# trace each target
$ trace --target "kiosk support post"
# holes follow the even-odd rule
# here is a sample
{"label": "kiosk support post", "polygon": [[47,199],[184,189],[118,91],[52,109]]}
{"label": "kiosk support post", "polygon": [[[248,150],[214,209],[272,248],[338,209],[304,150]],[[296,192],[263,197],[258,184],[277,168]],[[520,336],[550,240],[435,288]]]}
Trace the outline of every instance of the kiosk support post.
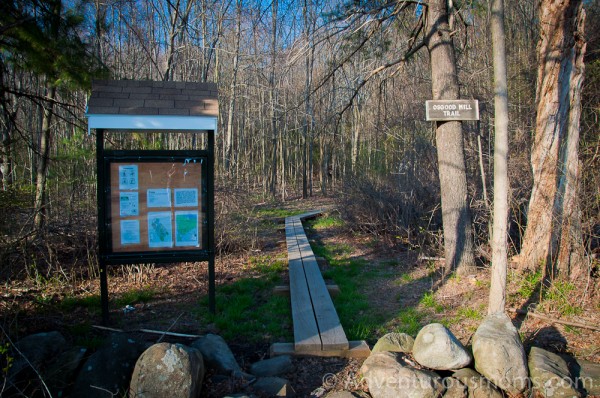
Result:
{"label": "kiosk support post", "polygon": [[[104,190],[105,188],[104,173],[100,172],[102,165],[104,154],[104,129],[96,129],[96,150],[98,175],[97,188],[98,216],[98,246],[99,248],[103,247],[106,238],[105,235],[105,227],[102,222],[105,218],[103,202],[104,200]],[[98,262],[99,260],[100,281],[102,320],[103,325],[108,325],[109,321],[109,305],[108,292],[107,269],[107,265],[105,260],[99,249]]]}
{"label": "kiosk support post", "polygon": [[208,246],[209,250],[208,271],[209,287],[208,285],[209,295],[209,310],[213,315],[216,311],[215,298],[216,283],[215,282],[215,256],[214,233],[214,154],[215,130],[210,130],[207,132],[208,156],[208,179],[207,183],[208,219]]}

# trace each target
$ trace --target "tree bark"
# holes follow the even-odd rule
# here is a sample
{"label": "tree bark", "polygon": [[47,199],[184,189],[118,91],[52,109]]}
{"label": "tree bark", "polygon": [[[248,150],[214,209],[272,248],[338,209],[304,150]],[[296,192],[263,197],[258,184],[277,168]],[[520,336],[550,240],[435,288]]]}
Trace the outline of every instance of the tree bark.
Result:
{"label": "tree bark", "polygon": [[237,1],[236,23],[235,52],[233,62],[232,78],[230,86],[230,96],[227,123],[227,130],[225,139],[224,160],[224,171],[226,175],[230,175],[230,167],[233,156],[232,154],[233,144],[233,121],[234,117],[237,91],[237,80],[240,52],[241,30],[241,19],[242,5],[240,0]]}
{"label": "tree bark", "polygon": [[[454,269],[460,274],[466,274],[474,271],[474,248],[470,210],[468,205],[466,173],[462,127],[462,123],[457,121],[436,122],[436,138],[441,195],[445,253],[445,267],[448,272]],[[433,100],[459,99],[459,87],[453,45],[448,23],[448,12],[446,0],[431,0],[428,7],[427,28],[427,46],[430,53]]]}
{"label": "tree bark", "polygon": [[46,184],[48,171],[51,135],[51,125],[54,108],[54,102],[56,94],[56,87],[52,86],[47,89],[47,101],[42,113],[42,121],[40,142],[36,172],[36,187],[34,203],[34,229],[37,234],[43,234],[43,230],[46,220]]}
{"label": "tree bark", "polygon": [[583,32],[584,14],[581,0],[562,1],[552,0],[540,0],[538,4],[540,23],[540,38],[538,44],[538,66],[536,98],[536,128],[531,157],[533,176],[533,187],[528,209],[527,224],[520,255],[517,259],[521,270],[533,270],[544,265],[550,276],[554,277],[559,273],[576,277],[580,274],[583,264],[583,248],[581,234],[581,222],[577,198],[579,177],[578,147],[579,143],[579,122],[581,111],[581,88],[583,81],[585,45]]}
{"label": "tree bark", "polygon": [[493,223],[492,242],[492,270],[488,314],[504,313],[506,301],[507,255],[508,200],[509,183],[508,178],[508,124],[509,120],[505,41],[504,22],[504,0],[493,0],[491,6],[491,30],[493,50],[495,107],[494,177]]}

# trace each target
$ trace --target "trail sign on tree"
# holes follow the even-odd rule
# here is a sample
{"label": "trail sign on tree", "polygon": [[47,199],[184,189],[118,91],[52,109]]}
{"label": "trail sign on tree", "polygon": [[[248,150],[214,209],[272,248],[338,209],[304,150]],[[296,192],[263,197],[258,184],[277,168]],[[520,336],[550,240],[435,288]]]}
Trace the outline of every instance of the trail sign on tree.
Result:
{"label": "trail sign on tree", "polygon": [[477,100],[428,100],[426,103],[426,121],[450,121],[479,120],[479,109]]}

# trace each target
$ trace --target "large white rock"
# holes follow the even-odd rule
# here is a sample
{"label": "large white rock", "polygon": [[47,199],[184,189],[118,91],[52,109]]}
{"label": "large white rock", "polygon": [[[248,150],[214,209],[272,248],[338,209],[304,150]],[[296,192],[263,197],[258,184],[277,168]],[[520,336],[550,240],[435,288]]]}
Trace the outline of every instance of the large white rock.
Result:
{"label": "large white rock", "polygon": [[398,354],[390,352],[378,352],[371,354],[363,364],[361,368],[361,372],[368,385],[370,394],[374,398],[436,398],[441,394],[444,389],[441,378],[436,374],[429,371],[417,369],[411,366],[403,360],[402,354]]}
{"label": "large white rock", "polygon": [[204,376],[204,367],[202,355],[199,350],[179,344],[159,343],[150,347],[141,355],[136,364],[130,384],[130,396],[141,398],[167,398],[171,397],[190,398],[195,398],[199,396]]}
{"label": "large white rock", "polygon": [[420,330],[415,340],[413,347],[413,355],[418,363],[425,367],[438,370],[453,370],[463,368],[469,365],[472,359],[471,356],[458,339],[444,326],[440,324],[434,323],[426,326]]}
{"label": "large white rock", "polygon": [[497,386],[511,395],[517,395],[525,391],[529,385],[527,361],[523,346],[516,329],[507,315],[503,314],[493,314],[486,317],[473,336],[473,354],[475,361],[475,369]]}

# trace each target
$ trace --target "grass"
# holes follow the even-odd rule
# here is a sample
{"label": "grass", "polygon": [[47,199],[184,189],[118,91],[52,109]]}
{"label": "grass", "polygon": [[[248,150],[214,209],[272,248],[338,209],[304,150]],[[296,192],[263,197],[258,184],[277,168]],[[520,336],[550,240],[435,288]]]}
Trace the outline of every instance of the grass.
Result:
{"label": "grass", "polygon": [[396,325],[395,328],[395,332],[401,333],[405,333],[411,336],[415,337],[423,325],[422,322],[424,318],[424,314],[420,312],[416,309],[412,307],[408,307],[399,312],[395,320]]}
{"label": "grass", "polygon": [[255,210],[256,216],[263,218],[283,218],[297,215],[302,214],[306,212],[305,210],[290,209],[274,208],[264,208]]}
{"label": "grass", "polygon": [[289,297],[277,296],[272,293],[273,288],[281,282],[281,272],[285,267],[285,261],[267,256],[251,257],[246,269],[253,275],[230,284],[218,286],[216,291],[217,303],[216,314],[211,314],[208,310],[208,297],[202,298],[195,312],[204,324],[214,324],[222,336],[227,340],[245,339],[253,342],[292,340],[292,332],[291,309]]}
{"label": "grass", "polygon": [[[140,303],[146,303],[154,299],[157,293],[153,288],[143,288],[141,289],[134,289],[126,292],[115,298],[111,298],[110,305],[117,308]],[[66,297],[57,305],[63,310],[68,311],[72,311],[78,307],[86,309],[93,313],[97,314],[101,312],[101,297],[97,294],[80,297]]]}
{"label": "grass", "polygon": [[324,216],[311,220],[307,222],[307,226],[315,230],[320,230],[332,228],[340,227],[344,226],[344,221],[340,217],[336,216],[328,215],[330,216]]}
{"label": "grass", "polygon": [[72,325],[68,327],[69,331],[73,337],[74,345],[84,347],[90,350],[95,350],[99,348],[104,342],[104,338],[99,336],[94,336],[92,327],[90,323],[88,321],[81,323]]}
{"label": "grass", "polygon": [[444,311],[445,307],[437,301],[435,297],[433,292],[426,292],[420,302],[424,307],[428,308],[433,309],[435,313],[440,313]]}
{"label": "grass", "polygon": [[377,271],[367,267],[368,263],[363,259],[350,257],[353,251],[352,247],[346,244],[336,244],[330,245],[312,244],[314,255],[325,257],[330,267],[322,273],[324,278],[333,280],[340,289],[340,293],[333,299],[336,310],[349,340],[375,340],[381,332],[385,316],[372,308],[366,296],[361,292],[360,285],[366,279],[372,279],[380,276]]}
{"label": "grass", "polygon": [[577,287],[572,283],[567,281],[555,280],[549,288],[544,292],[541,306],[550,311],[557,311],[561,314],[567,316],[579,315],[584,311],[581,307],[572,303]]}
{"label": "grass", "polygon": [[543,271],[539,270],[534,273],[530,273],[523,277],[520,285],[518,291],[519,296],[524,299],[528,299],[532,297],[537,289],[539,289],[542,278],[542,272]]}

